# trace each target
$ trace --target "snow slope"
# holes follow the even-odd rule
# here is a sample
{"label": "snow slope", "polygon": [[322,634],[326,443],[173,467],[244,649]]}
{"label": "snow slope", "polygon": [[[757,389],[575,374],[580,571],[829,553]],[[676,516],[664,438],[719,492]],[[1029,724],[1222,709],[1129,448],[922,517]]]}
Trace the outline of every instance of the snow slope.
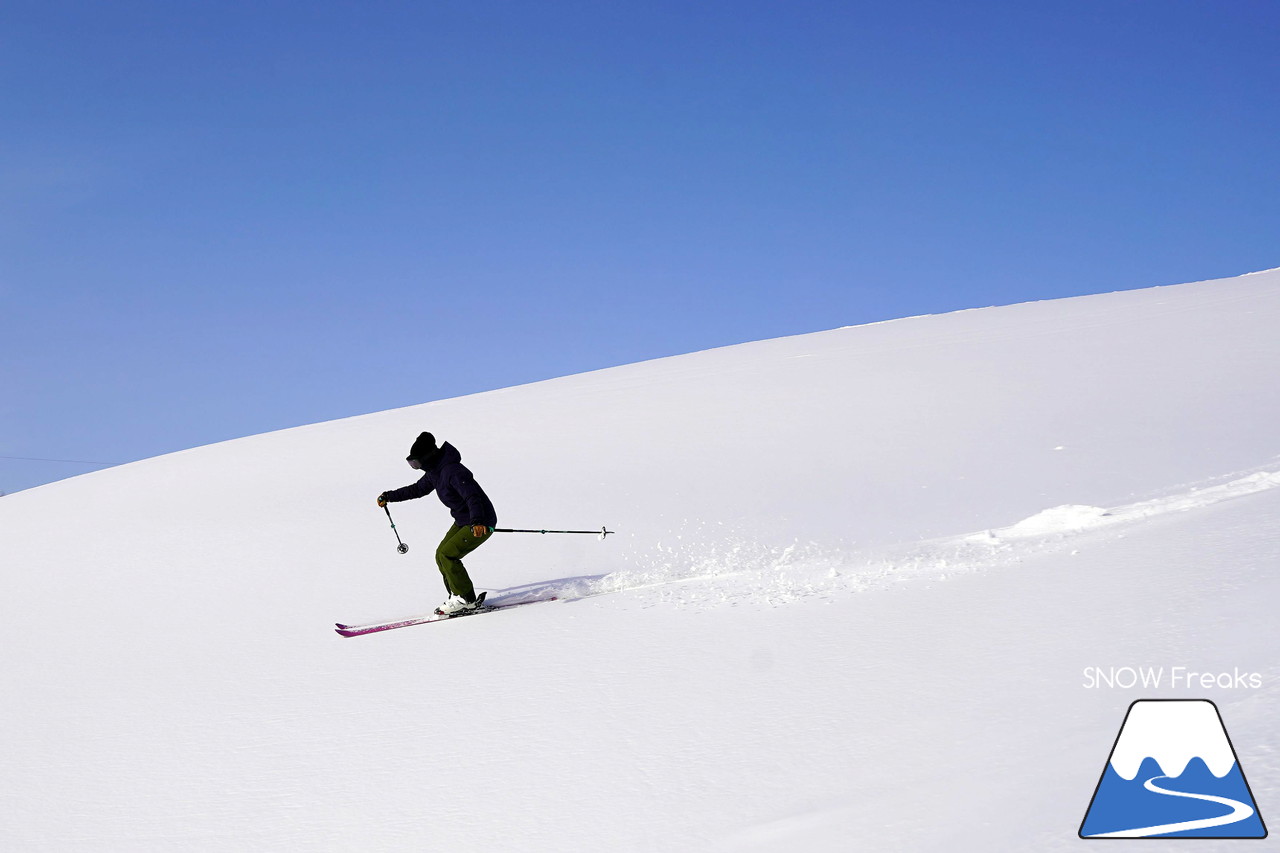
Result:
{"label": "snow slope", "polygon": [[[1233,279],[916,318],[737,346],[227,442],[88,475],[0,499],[0,595],[7,606],[0,701],[0,850],[1052,850],[1083,844],[1075,835],[1129,702],[1166,695],[1216,701],[1264,819],[1280,814],[1280,641],[1274,622],[1280,540],[1280,270]],[[611,527],[614,538],[505,535],[471,557],[472,578],[496,600],[554,593],[562,600],[460,621],[343,640],[331,625],[423,613],[444,596],[430,553],[450,521],[434,498],[392,508],[410,552],[401,557],[374,496],[414,479],[402,458],[421,429],[455,443],[497,504],[503,527]],[[1086,687],[1085,668],[1128,666],[1259,673],[1260,687]]]}

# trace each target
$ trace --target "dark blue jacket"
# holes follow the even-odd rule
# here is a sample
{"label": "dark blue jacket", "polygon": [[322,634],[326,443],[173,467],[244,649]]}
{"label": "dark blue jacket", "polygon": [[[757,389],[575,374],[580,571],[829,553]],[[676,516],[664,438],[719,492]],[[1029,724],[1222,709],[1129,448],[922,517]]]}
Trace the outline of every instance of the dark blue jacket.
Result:
{"label": "dark blue jacket", "polygon": [[495,528],[497,521],[496,511],[487,496],[475,480],[470,470],[462,465],[459,451],[446,441],[436,454],[424,461],[423,477],[414,484],[385,493],[384,498],[389,502],[398,502],[423,497],[435,491],[444,505],[449,509],[456,524],[460,526],[484,525]]}

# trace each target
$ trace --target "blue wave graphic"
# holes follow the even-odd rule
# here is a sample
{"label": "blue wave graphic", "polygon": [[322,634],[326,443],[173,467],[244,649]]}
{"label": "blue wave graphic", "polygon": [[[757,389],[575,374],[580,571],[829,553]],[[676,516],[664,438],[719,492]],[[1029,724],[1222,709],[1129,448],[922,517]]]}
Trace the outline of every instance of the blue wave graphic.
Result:
{"label": "blue wave graphic", "polygon": [[1239,807],[1177,794],[1208,795],[1235,801],[1252,809],[1252,815],[1220,825],[1167,832],[1152,832],[1147,837],[1264,838],[1267,833],[1238,764],[1234,764],[1228,774],[1221,778],[1215,777],[1201,758],[1193,758],[1179,777],[1166,777],[1155,760],[1149,757],[1143,760],[1137,775],[1133,780],[1125,780],[1116,773],[1109,762],[1079,833],[1083,837],[1098,836],[1149,828],[1155,829],[1192,821],[1209,821],[1226,818]]}

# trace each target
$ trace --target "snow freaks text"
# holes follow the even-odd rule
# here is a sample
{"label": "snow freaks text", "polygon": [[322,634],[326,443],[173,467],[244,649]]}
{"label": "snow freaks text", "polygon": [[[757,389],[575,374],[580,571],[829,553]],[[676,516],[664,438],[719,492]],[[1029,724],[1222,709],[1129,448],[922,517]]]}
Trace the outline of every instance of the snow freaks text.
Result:
{"label": "snow freaks text", "polygon": [[1190,689],[1199,690],[1228,689],[1260,689],[1263,683],[1261,674],[1256,672],[1246,672],[1235,666],[1231,671],[1204,671],[1185,666],[1160,667],[1142,666],[1089,666],[1084,668],[1082,686],[1086,689]]}

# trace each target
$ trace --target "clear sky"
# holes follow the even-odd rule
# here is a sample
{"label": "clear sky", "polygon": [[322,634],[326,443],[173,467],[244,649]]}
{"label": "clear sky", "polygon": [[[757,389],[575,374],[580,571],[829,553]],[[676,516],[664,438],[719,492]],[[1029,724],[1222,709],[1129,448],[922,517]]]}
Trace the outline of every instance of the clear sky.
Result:
{"label": "clear sky", "polygon": [[1280,264],[1280,5],[1273,1],[884,2],[593,0],[382,2],[242,2],[5,0],[0,30],[0,491],[12,491],[125,461],[250,434],[728,344],[924,313],[1229,276]]}

